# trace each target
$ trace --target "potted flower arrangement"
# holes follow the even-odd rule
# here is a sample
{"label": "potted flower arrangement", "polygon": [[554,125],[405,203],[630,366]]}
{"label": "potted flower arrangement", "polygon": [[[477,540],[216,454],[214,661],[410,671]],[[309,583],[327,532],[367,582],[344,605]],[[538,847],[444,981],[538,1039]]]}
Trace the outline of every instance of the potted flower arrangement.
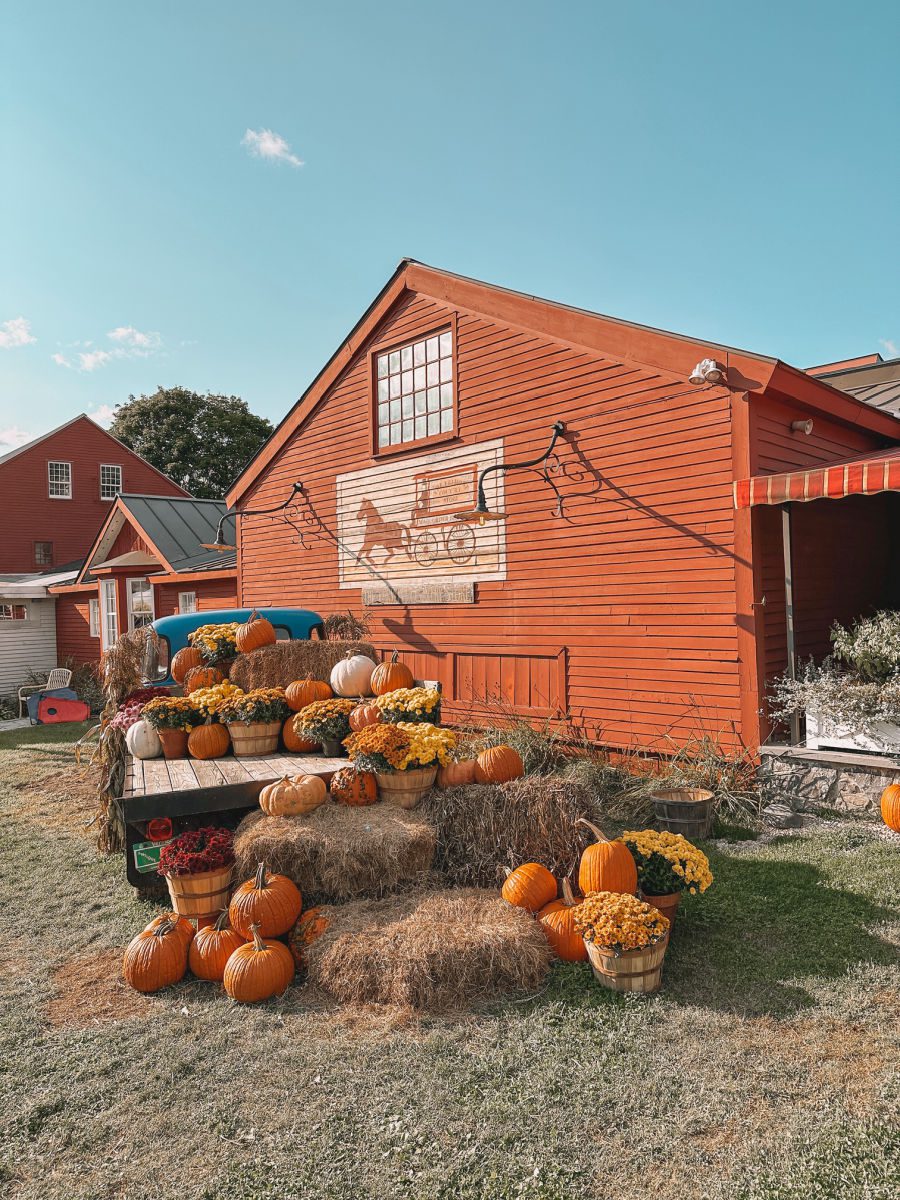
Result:
{"label": "potted flower arrangement", "polygon": [[216,709],[218,719],[228,726],[235,755],[240,757],[276,753],[281,726],[290,712],[283,688],[259,688],[233,695]]}
{"label": "potted flower arrangement", "polygon": [[231,664],[237,655],[236,639],[239,623],[234,622],[202,625],[188,635],[188,642],[198,650],[206,666],[218,666],[223,667]]}
{"label": "potted flower arrangement", "polygon": [[161,849],[158,873],[166,878],[171,900],[176,912],[183,916],[196,919],[200,923],[209,922],[222,908],[227,908],[233,867],[235,860],[231,830],[224,828],[210,826],[181,833]]}
{"label": "potted flower arrangement", "polygon": [[447,763],[456,747],[456,736],[452,731],[426,723],[404,722],[406,723],[369,725],[347,738],[345,743],[351,758],[358,769],[375,773],[380,793],[384,799],[405,808],[414,808],[434,784],[438,768]]}
{"label": "potted flower arrangement", "polygon": [[657,908],[629,894],[602,891],[589,893],[572,911],[575,928],[582,935],[595,978],[606,988],[616,991],[647,993],[656,991],[660,987],[662,966],[669,937],[669,921]]}
{"label": "potted flower arrangement", "polygon": [[188,698],[204,720],[215,722],[221,721],[220,714],[222,709],[230,700],[238,698],[246,693],[227,679],[210,687],[201,688],[191,692]]}
{"label": "potted flower arrangement", "polygon": [[187,756],[187,748],[188,736],[192,728],[202,723],[202,719],[188,697],[158,697],[147,702],[142,711],[142,718],[149,722],[157,732],[162,745],[164,757],[168,759],[183,758]]}
{"label": "potted flower arrangement", "polygon": [[328,757],[340,757],[345,754],[343,743],[351,732],[350,715],[357,706],[357,701],[349,698],[333,697],[329,699],[314,701],[307,705],[294,717],[293,726],[294,732],[299,736],[321,744],[323,754]]}
{"label": "potted flower arrangement", "polygon": [[169,697],[171,694],[166,687],[146,686],[135,690],[128,694],[119,706],[114,716],[110,722],[110,728],[121,729],[124,733],[135,723],[141,719],[144,707],[150,700]]}
{"label": "potted flower arrangement", "polygon": [[642,831],[625,831],[621,838],[633,856],[637,870],[639,886],[642,898],[662,912],[672,925],[680,901],[682,892],[686,890],[693,894],[705,892],[714,880],[706,855],[681,835],[669,832],[647,829]]}
{"label": "potted flower arrangement", "polygon": [[786,674],[775,680],[770,689],[770,716],[787,722],[794,712],[806,713],[806,744],[811,748],[836,748],[895,754],[900,748],[900,612],[883,611],[857,622],[848,629],[836,623],[831,630],[832,652],[820,665],[811,661],[800,668],[795,679]]}
{"label": "potted flower arrangement", "polygon": [[428,723],[437,726],[440,722],[440,694],[436,689],[423,687],[402,688],[377,696],[374,702],[380,713],[380,720],[390,723]]}

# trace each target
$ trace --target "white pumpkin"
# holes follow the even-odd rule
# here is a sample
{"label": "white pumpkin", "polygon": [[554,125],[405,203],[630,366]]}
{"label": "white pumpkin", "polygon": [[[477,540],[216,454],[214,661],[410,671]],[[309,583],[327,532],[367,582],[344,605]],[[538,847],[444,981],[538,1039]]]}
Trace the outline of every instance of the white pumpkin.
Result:
{"label": "white pumpkin", "polygon": [[369,657],[348,652],[344,659],[337,663],[331,671],[330,681],[335,694],[345,697],[365,696],[371,694],[371,678],[377,664]]}
{"label": "white pumpkin", "polygon": [[159,757],[162,753],[162,744],[156,731],[148,721],[141,719],[130,726],[126,733],[126,745],[129,752],[133,757],[144,760]]}

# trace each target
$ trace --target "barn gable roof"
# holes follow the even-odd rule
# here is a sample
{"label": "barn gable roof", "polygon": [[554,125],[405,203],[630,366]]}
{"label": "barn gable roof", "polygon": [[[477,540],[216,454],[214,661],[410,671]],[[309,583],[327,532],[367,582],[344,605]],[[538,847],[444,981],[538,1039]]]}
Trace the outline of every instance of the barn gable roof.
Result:
{"label": "barn gable roof", "polygon": [[699,359],[713,357],[726,361],[732,386],[752,394],[770,389],[783,393],[800,404],[850,424],[861,426],[894,440],[900,432],[895,420],[778,359],[630,322],[434,268],[410,259],[404,259],[338,348],[230,488],[225,498],[230,506],[236,505],[325,396],[405,292],[421,295],[452,308],[491,318],[579,349],[614,357],[622,362],[654,368],[684,382]]}

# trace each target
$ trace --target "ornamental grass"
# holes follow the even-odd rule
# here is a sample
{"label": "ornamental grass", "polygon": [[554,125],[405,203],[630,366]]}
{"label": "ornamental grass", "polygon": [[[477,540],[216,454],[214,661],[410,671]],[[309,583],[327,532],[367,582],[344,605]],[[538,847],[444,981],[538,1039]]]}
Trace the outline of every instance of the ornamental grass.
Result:
{"label": "ornamental grass", "polygon": [[463,1010],[508,996],[532,993],[540,987],[550,966],[551,951],[540,925],[527,913],[503,902],[494,891],[464,889],[449,891],[414,891],[379,901],[364,901],[327,909],[329,924],[324,934],[309,946],[307,953],[309,981],[342,1003],[373,1003],[433,1012]]}
{"label": "ornamental grass", "polygon": [[348,651],[377,660],[378,656],[373,646],[365,641],[290,640],[281,642],[238,656],[229,671],[229,676],[235,684],[248,691],[258,687],[287,687],[291,682],[309,677],[328,683],[332,668],[343,659]]}
{"label": "ornamental grass", "polygon": [[635,860],[640,888],[645,894],[661,896],[685,890],[693,894],[705,892],[714,880],[707,856],[680,834],[650,829],[639,831],[625,831],[620,839],[627,846]]}
{"label": "ornamental grass", "polygon": [[379,709],[381,720],[390,723],[429,723],[435,725],[440,724],[440,694],[437,689],[424,687],[398,689],[378,696],[374,701],[375,706]]}
{"label": "ornamental grass", "polygon": [[667,934],[670,922],[655,907],[628,894],[602,891],[589,893],[572,911],[575,928],[586,941],[617,954],[646,947],[659,941]]}
{"label": "ornamental grass", "polygon": [[457,746],[455,732],[427,723],[403,722],[394,724],[376,724],[368,726],[346,738],[345,742],[350,758],[359,769],[379,772],[412,770],[447,764]]}
{"label": "ornamental grass", "polygon": [[304,707],[295,717],[293,723],[294,732],[298,735],[318,742],[331,741],[343,741],[350,733],[349,716],[359,702],[353,699],[338,697],[333,697],[325,700],[314,701]]}

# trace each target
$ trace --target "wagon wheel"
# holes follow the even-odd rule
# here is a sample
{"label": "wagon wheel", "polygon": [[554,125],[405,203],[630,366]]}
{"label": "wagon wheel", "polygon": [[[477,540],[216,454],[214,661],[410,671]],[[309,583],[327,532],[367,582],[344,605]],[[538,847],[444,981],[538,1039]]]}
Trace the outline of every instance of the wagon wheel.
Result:
{"label": "wagon wheel", "polygon": [[425,531],[418,536],[413,544],[413,550],[416,561],[423,566],[430,566],[437,560],[439,553],[439,546],[436,537],[429,531]]}
{"label": "wagon wheel", "polygon": [[467,524],[460,524],[448,530],[445,536],[445,541],[447,552],[451,560],[458,565],[462,565],[470,561],[475,553],[476,545],[474,532]]}

